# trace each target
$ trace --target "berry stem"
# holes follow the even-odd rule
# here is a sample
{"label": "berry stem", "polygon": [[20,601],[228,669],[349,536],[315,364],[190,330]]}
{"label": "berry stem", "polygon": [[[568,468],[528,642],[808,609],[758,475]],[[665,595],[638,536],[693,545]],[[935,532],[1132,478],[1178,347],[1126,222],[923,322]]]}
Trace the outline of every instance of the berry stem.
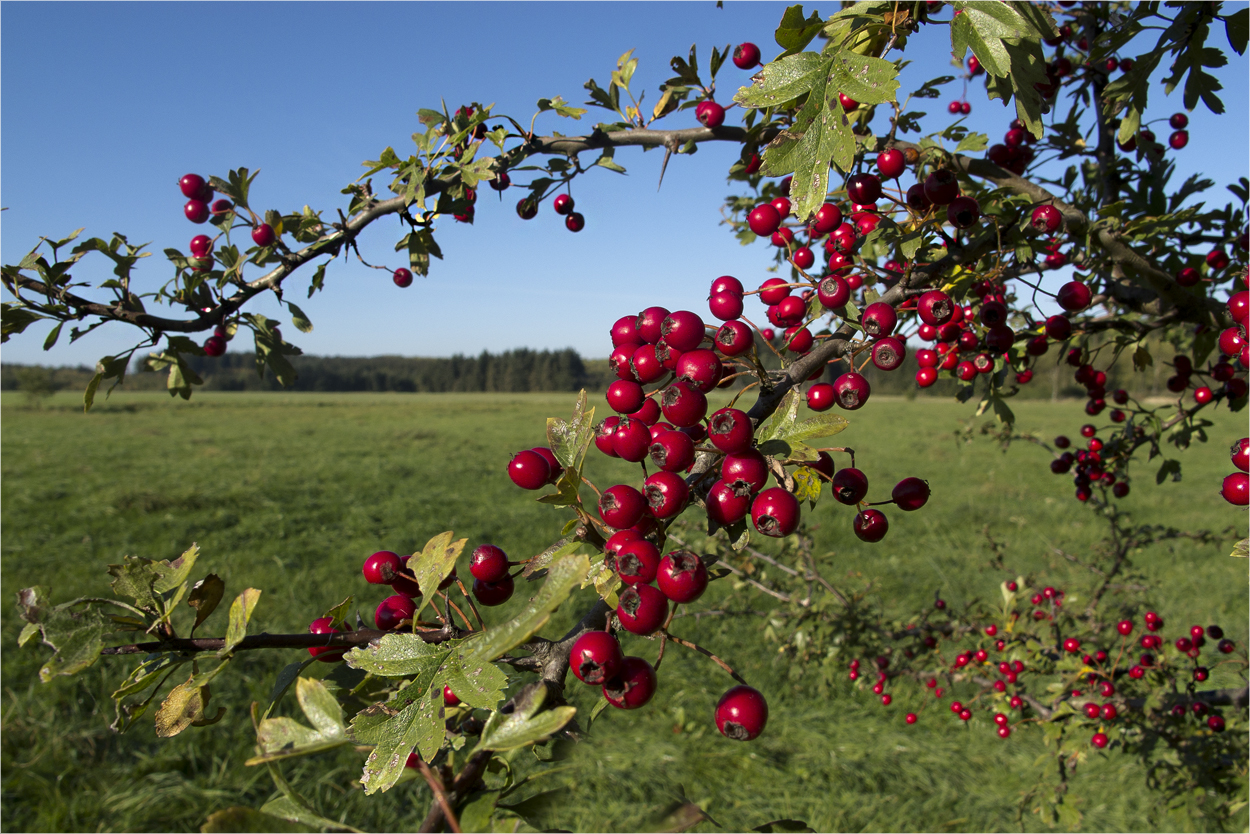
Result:
{"label": "berry stem", "polygon": [[456,582],[478,623],[479,629],[485,630],[484,622],[474,603],[473,598],[458,576]]}
{"label": "berry stem", "polygon": [[750,685],[736,671],[721,659],[706,649],[696,644],[670,634],[665,630],[663,633],[671,640],[679,645],[696,651],[708,657],[716,663],[738,682],[743,685]]}

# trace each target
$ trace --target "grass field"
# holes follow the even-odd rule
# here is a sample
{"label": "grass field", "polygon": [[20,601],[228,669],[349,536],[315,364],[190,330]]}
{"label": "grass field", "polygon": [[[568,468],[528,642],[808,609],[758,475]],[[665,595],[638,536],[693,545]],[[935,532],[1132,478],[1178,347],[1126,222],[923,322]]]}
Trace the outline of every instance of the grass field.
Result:
{"label": "grass field", "polygon": [[[571,412],[573,395],[197,394],[189,404],[158,394],[116,394],[84,417],[75,394],[58,394],[40,411],[7,394],[2,401],[2,577],[7,596],[32,583],[51,586],[56,600],[108,591],[104,567],[127,554],[170,559],[198,541],[202,567],[223,576],[230,595],[250,585],[264,590],[252,631],[296,631],[351,592],[367,618],[382,595],[359,578],[360,560],[378,548],[410,553],[442,530],[501,546],[516,558],[535,554],[557,535],[565,517],[512,486],[503,471],[511,453],[543,442],[544,418]],[[824,700],[790,678],[758,619],[680,620],[682,633],[725,656],[769,696],[772,714],[766,735],[751,745],[731,744],[710,725],[711,706],[731,681],[709,662],[673,647],[666,658],[656,700],[636,713],[604,714],[563,775],[571,800],[548,811],[548,826],[576,830],[639,830],[682,788],[728,830],[744,830],[776,818],[801,818],[819,830],[1016,830],[1016,797],[1037,779],[1032,762],[1045,750],[1036,734],[1020,733],[1003,743],[984,720],[961,728],[933,720],[906,727],[907,694],[884,710],[869,693],[845,689]],[[826,498],[810,515],[822,569],[851,587],[867,578],[901,610],[926,605],[937,589],[953,605],[993,593],[1006,572],[991,569],[985,526],[1005,545],[1010,574],[1045,571],[1050,583],[1080,591],[1092,578],[1054,552],[1084,553],[1101,533],[1072,495],[1070,479],[1050,475],[1044,451],[1022,443],[1004,454],[986,439],[964,444],[954,437],[973,409],[956,403],[873,399],[836,441],[853,447],[877,498],[908,474],[927,478],[935,494],[923,511],[890,514],[891,532],[879,545],[862,544],[851,534],[851,512]],[[109,693],[125,675],[123,664],[105,659],[80,677],[39,684],[36,673],[47,652],[15,645],[20,624],[10,602],[0,615],[3,656],[2,823],[6,830],[195,830],[213,810],[239,804],[258,807],[274,793],[267,773],[241,767],[253,744],[247,705],[267,695],[274,673],[295,656],[247,656],[213,694],[230,711],[222,723],[160,742],[147,719],[122,737],[112,735]],[[1152,546],[1133,556],[1154,590],[1133,598],[1162,612],[1170,624],[1219,622],[1239,644],[1247,640],[1247,564],[1229,557],[1230,541],[1207,547],[1183,540]],[[1125,507],[1141,522],[1245,533],[1246,514],[1218,498],[1230,443],[1247,433],[1245,416],[1219,413],[1206,443],[1183,453],[1184,481],[1155,487],[1156,462],[1137,472]],[[288,776],[330,816],[373,831],[415,829],[426,809],[427,790],[408,786],[368,800],[349,784],[360,775],[361,756],[347,751],[285,768]],[[1161,797],[1146,790],[1142,768],[1121,755],[1090,759],[1071,792],[1089,830],[1202,829],[1203,821],[1167,816]],[[1016,407],[1019,429],[1074,436],[1085,418],[1078,403],[1025,402]],[[634,476],[635,468],[591,451],[587,474],[600,488]],[[546,631],[557,635],[587,598],[583,590]],[[716,608],[731,591],[717,582],[696,608]],[[735,591],[735,601],[762,607],[768,602]],[[625,649],[653,655],[654,647],[637,639]],[[217,613],[203,629],[220,633],[224,614]],[[590,693],[578,690],[574,705],[590,708]],[[1045,828],[1026,815],[1024,828]]]}

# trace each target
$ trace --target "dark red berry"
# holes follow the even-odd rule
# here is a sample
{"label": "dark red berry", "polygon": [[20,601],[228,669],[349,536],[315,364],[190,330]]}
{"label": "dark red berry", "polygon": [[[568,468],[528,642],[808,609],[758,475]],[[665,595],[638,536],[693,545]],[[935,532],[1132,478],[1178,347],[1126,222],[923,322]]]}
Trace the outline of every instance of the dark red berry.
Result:
{"label": "dark red berry", "polygon": [[616,485],[605,489],[599,500],[598,504],[601,517],[608,526],[620,529],[631,527],[641,519],[645,512],[647,504],[641,493],[636,489],[627,485]]}
{"label": "dark red berry", "polygon": [[867,380],[860,374],[853,372],[848,372],[838,377],[834,384],[834,388],[837,404],[842,408],[848,410],[855,410],[861,407],[867,400],[870,394],[870,387]]}
{"label": "dark red berry", "polygon": [[888,520],[882,512],[874,509],[867,509],[857,515],[852,526],[857,537],[866,542],[873,543],[881,541],[888,531]]}
{"label": "dark red berry", "polygon": [[509,576],[505,576],[501,581],[493,583],[475,579],[471,590],[476,601],[483,606],[491,607],[500,605],[510,599],[514,591],[514,580]]}
{"label": "dark red berry", "polygon": [[892,492],[892,499],[899,508],[905,511],[914,511],[924,506],[930,495],[930,489],[927,482],[919,478],[909,477],[898,482]]}
{"label": "dark red berry", "polygon": [[794,495],[779,487],[774,487],[759,493],[751,504],[751,513],[753,524],[760,533],[772,537],[783,537],[792,533],[797,529],[800,518],[799,504]]}
{"label": "dark red berry", "polygon": [[768,719],[768,705],[762,694],[750,686],[740,685],[732,688],[723,695],[716,706],[715,717],[717,728],[725,737],[739,741],[755,740],[764,730]]}
{"label": "dark red berry", "polygon": [[362,571],[365,579],[369,584],[390,585],[401,565],[400,557],[396,553],[389,551],[377,551],[365,560]]}
{"label": "dark red berry", "polygon": [[660,563],[656,577],[656,583],[663,594],[675,603],[683,604],[693,602],[703,594],[709,582],[709,576],[705,565],[699,556],[687,550],[677,550],[666,554]]}
{"label": "dark red berry", "polygon": [[544,457],[532,451],[527,450],[517,454],[511,461],[508,467],[509,478],[517,485],[528,490],[538,490],[548,483],[551,473],[550,466]]}
{"label": "dark red berry", "polygon": [[381,602],[375,611],[375,622],[377,629],[385,631],[396,628],[404,620],[412,618],[416,612],[416,607],[414,602],[406,596],[397,594],[388,597]]}
{"label": "dark red berry", "polygon": [[476,579],[486,582],[499,582],[507,575],[509,567],[509,561],[505,552],[499,547],[489,544],[479,545],[471,554],[470,573]]}
{"label": "dark red berry", "polygon": [[603,694],[606,700],[614,706],[623,709],[635,709],[645,705],[655,693],[658,683],[656,672],[650,663],[639,657],[628,656],[623,658],[619,672],[603,684]]}
{"label": "dark red berry", "polygon": [[618,639],[605,631],[586,631],[575,640],[570,652],[570,668],[577,679],[589,685],[602,685],[621,672],[624,662],[624,657]]}
{"label": "dark red berry", "polygon": [[759,48],[754,44],[750,42],[744,42],[736,47],[733,53],[733,62],[737,68],[745,70],[750,69],[756,66],[760,63],[761,54]]}
{"label": "dark red berry", "polygon": [[648,584],[637,584],[625,588],[620,594],[616,613],[622,627],[634,634],[647,635],[654,633],[662,626],[669,613],[669,601],[660,590]]}

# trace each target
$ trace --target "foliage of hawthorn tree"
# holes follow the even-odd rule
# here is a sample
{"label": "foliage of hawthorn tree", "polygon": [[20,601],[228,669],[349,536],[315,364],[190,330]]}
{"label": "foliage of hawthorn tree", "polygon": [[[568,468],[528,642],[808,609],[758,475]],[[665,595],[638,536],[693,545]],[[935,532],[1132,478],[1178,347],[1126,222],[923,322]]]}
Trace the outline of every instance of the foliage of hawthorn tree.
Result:
{"label": "foliage of hawthorn tree", "polygon": [[[1173,115],[1166,147],[1146,125],[1151,93],[1181,89],[1185,108],[1224,112],[1212,69],[1246,52],[1247,10],[1218,3],[865,2],[825,18],[790,7],[775,32],[780,52],[740,88],[724,89],[726,60],[753,69],[760,52],[751,44],[676,58],[652,105],[632,83],[637,60],[622,55],[606,84],[588,81],[589,106],[607,118],[579,136],[537,132],[539,119],[581,119],[593,111],[548,98],[527,121],[476,104],[422,112],[408,154],[386,147],[344,191],[337,212],[266,210],[250,171],[182,180],[189,220],[212,224],[190,252],[166,248],[173,275],[156,293],[134,293],[130,274],[143,252],[124,237],[44,239],[20,264],[4,266],[3,339],[52,321],[46,345],[105,326],[134,328],[134,350],[101,359],[84,396],[89,410],[100,386],[120,384],[135,352],[147,348],[146,367],[167,372],[169,393],[188,398],[199,379],[188,358],[223,353],[227,341],[250,332],[258,370],[289,384],[298,347],[249,304],[272,292],[300,331],[312,326],[292,298],[297,273],[316,294],[369,225],[390,214],[403,219],[402,266],[387,266],[401,288],[432,268],[440,222],[472,222],[478,188],[509,189],[526,219],[550,202],[573,232],[583,227],[566,187],[594,167],[622,171],[617,152],[635,146],[664,148],[662,168],[706,142],[732,142],[742,153],[727,174],[736,191],[724,207],[742,244],[773,245],[786,276],[755,291],[723,276],[710,289],[711,328],[700,314],[652,307],[613,326],[612,417],[596,422],[584,395],[570,417],[548,420],[549,446],[516,455],[508,474],[560,513],[552,546],[521,561],[478,547],[445,532],[405,560],[382,552],[365,563],[365,578],[398,591],[375,612],[375,628],[348,625],[352,596],[323,615],[306,635],[247,635],[259,589],[234,594],[224,637],[195,636],[227,591],[214,573],[199,579],[195,546],[171,563],[131,557],[109,568],[117,598],[54,602],[46,588],[22,590],[23,645],[38,637],[54,650],[40,676],[74,675],[102,658],[139,660],[115,691],[118,732],[147,715],[165,737],[221,719],[207,707],[210,684],[242,650],[302,647],[314,655],[279,672],[271,702],[256,706],[257,752],[248,765],[268,765],[283,796],[259,810],[227,809],[214,825],[260,825],[273,817],[338,828],[280,776],[279,762],[351,743],[369,748],[360,782],[368,794],[420,777],[432,792],[424,830],[482,828],[524,815],[500,753],[562,735],[580,739],[603,708],[644,706],[669,643],[705,654],[739,682],[717,708],[717,729],[733,740],[765,732],[765,699],[713,652],[669,629],[677,605],[694,603],[707,583],[732,575],[776,603],[768,630],[815,686],[871,685],[887,705],[895,686],[972,693],[950,707],[957,720],[990,711],[1000,736],[1040,730],[1054,753],[1020,809],[1074,827],[1081,813],[1063,798],[1078,765],[1105,748],[1140,757],[1174,801],[1222,825],[1246,817],[1246,689],[1202,690],[1213,663],[1246,671],[1246,650],[1203,626],[1164,646],[1162,618],[1110,589],[1133,572],[1132,553],[1151,542],[1188,537],[1219,541],[1221,535],[1136,524],[1116,507],[1134,473],[1149,463],[1158,482],[1180,477],[1177,451],[1204,437],[1206,410],[1246,405],[1246,176],[1225,183],[1234,200],[1215,206],[1208,178],[1174,182],[1169,154],[1186,145],[1185,113]],[[888,533],[886,513],[867,502],[872,451],[822,445],[871,394],[858,368],[896,368],[920,339],[918,386],[950,375],[999,422],[982,430],[1004,444],[1023,439],[1051,449],[1055,473],[1075,472],[1076,497],[1108,528],[1103,548],[1076,560],[1098,577],[1081,600],[1032,576],[1004,580],[1000,599],[958,611],[888,612],[865,590],[836,588],[819,571],[800,505],[833,500],[851,507],[855,535],[872,543]],[[956,76],[937,77],[906,95],[896,79],[909,40],[948,36],[961,76],[985,82],[990,97],[1011,106],[1002,143],[918,112]],[[1046,354],[1060,356],[1089,394],[1084,450],[1017,433],[1009,402]],[[1173,402],[1158,408],[1105,389],[1106,369],[1120,359],[1147,368],[1160,341],[1174,347]],[[642,461],[645,483],[598,488],[581,476],[587,453]],[[553,611],[581,586],[599,597],[566,635],[539,636]],[[604,698],[584,717],[564,702],[570,665],[578,678],[603,686]],[[1079,272],[1056,296],[1062,315],[1040,313],[1041,273],[1070,264]],[[928,499],[928,485],[911,477],[874,505],[917,511]],[[1246,505],[1246,440],[1234,447],[1223,500]],[[508,599],[517,581],[534,583],[521,613],[501,623],[476,610]],[[657,659],[623,658],[614,631],[652,636]],[[738,379],[733,407],[707,415],[705,392]],[[759,293],[771,328],[756,328],[741,302]],[[112,261],[112,278],[84,282],[87,257]],[[327,684],[302,672],[315,660],[342,661]],[[271,714],[290,690],[307,722]],[[888,133],[869,129],[878,107],[889,113]],[[756,562],[776,567],[767,583],[749,577]]]}

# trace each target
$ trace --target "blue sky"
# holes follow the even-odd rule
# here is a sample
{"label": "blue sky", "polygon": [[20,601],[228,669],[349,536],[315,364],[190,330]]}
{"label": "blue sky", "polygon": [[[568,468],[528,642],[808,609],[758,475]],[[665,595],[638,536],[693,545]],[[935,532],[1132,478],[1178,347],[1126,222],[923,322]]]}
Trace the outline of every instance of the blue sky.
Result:
{"label": "blue sky", "polygon": [[[559,96],[580,105],[591,76],[605,86],[618,56],[632,48],[641,62],[633,85],[654,101],[672,55],[685,55],[695,42],[704,68],[712,46],[754,40],[769,58],[777,53],[772,34],[786,6],[772,3],[529,3],[6,3],[0,6],[0,116],[4,127],[0,171],[0,256],[14,264],[44,235],[57,238],[85,225],[84,237],[121,232],[156,252],[137,272],[141,291],[153,290],[173,273],[160,251],[169,245],[181,249],[202,229],[184,220],[176,181],[185,172],[222,175],[239,166],[262,171],[252,188],[253,206],[290,212],[308,204],[333,216],[346,200],[339,194],[387,144],[406,156],[419,108],[483,101],[527,123],[538,98]],[[395,288],[385,274],[339,258],[327,271],[326,290],[305,301],[306,275],[291,278],[287,291],[316,325],[312,334],[285,333],[310,353],[329,355],[446,355],[521,347],[574,348],[587,357],[607,356],[611,322],[651,304],[703,311],[708,283],[719,274],[734,274],[750,287],[766,278],[770,255],[763,243],[741,248],[720,223],[719,203],[729,191],[723,173],[737,156],[732,146],[706,145],[693,157],[674,157],[657,193],[661,153],[626,149],[617,154],[628,176],[598,170],[574,184],[574,196],[588,226],[579,234],[568,233],[547,205],[528,223],[514,215],[518,192],[481,191],[475,227],[442,221],[437,234],[446,258],[406,290]],[[1246,61],[1232,54],[1233,64],[1221,71],[1228,117],[1191,113],[1191,145],[1179,155],[1179,178],[1205,170],[1222,185],[1244,172],[1248,151]],[[76,343],[41,351],[48,326],[38,325],[3,346],[4,361],[87,365],[134,342],[124,328],[104,328]],[[937,27],[912,39],[900,93],[951,70],[947,29]],[[972,83],[970,127],[997,141],[1011,115]],[[392,246],[401,234],[397,219],[377,222],[362,238],[362,252],[370,262],[403,265]],[[537,125],[544,132],[582,133],[607,115],[594,109],[578,123],[545,114]],[[721,71],[718,99],[725,103],[749,75],[727,63]],[[946,124],[945,102],[960,95],[957,82],[941,100],[925,101],[933,130]],[[1162,119],[1179,109],[1179,92],[1167,100],[1158,89],[1147,118]],[[106,260],[90,258],[78,277],[98,279],[110,272]],[[673,128],[694,125],[693,112],[666,119]],[[268,302],[257,309],[286,322],[287,314]]]}

